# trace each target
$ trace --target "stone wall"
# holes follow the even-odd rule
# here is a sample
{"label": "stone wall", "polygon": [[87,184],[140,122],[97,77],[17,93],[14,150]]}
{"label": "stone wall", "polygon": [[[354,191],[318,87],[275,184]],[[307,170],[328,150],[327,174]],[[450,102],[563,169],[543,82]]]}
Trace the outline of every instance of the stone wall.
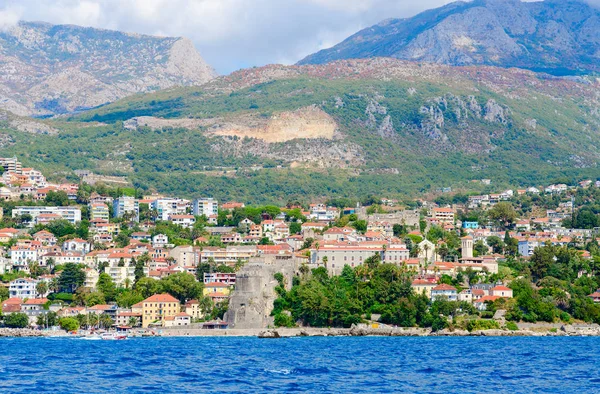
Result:
{"label": "stone wall", "polygon": [[278,284],[274,277],[275,273],[280,272],[285,276],[287,288],[291,287],[292,279],[298,265],[296,259],[291,255],[269,255],[258,258],[252,258],[238,273],[236,279],[236,286],[229,300],[229,307],[224,319],[228,324],[230,329],[255,329],[268,327],[273,325],[273,319],[270,315],[277,295],[274,289]]}

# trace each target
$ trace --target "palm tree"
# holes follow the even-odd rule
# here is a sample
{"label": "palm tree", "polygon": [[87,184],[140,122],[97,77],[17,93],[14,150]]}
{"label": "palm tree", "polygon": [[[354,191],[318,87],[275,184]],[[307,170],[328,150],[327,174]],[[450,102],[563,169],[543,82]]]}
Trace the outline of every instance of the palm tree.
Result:
{"label": "palm tree", "polygon": [[423,247],[423,248],[425,252],[425,257],[426,261],[429,261],[428,252],[430,249],[430,247],[428,243],[425,243]]}
{"label": "palm tree", "polygon": [[322,260],[325,267],[326,268],[327,268],[328,258],[327,256],[324,256]]}
{"label": "palm tree", "polygon": [[51,290],[53,292],[58,292],[59,290],[58,278],[52,278],[49,283],[49,290]]}
{"label": "palm tree", "polygon": [[129,289],[131,284],[131,280],[128,276],[124,281],[124,283],[125,289]]}
{"label": "palm tree", "polygon": [[138,319],[135,317],[130,317],[128,321],[128,325],[131,327],[134,327],[138,325]]}
{"label": "palm tree", "polygon": [[38,294],[38,296],[43,297],[48,291],[48,285],[44,281],[40,282],[36,285],[36,291]]}

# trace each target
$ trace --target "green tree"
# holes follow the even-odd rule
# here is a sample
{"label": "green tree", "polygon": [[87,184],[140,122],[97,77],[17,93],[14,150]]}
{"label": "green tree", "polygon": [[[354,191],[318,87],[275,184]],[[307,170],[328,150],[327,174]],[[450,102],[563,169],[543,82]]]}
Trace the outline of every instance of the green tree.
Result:
{"label": "green tree", "polygon": [[302,229],[301,227],[301,223],[299,222],[291,222],[289,225],[289,230],[291,235],[298,234],[300,234]]}
{"label": "green tree", "polygon": [[75,318],[71,317],[64,317],[59,319],[58,323],[61,328],[66,331],[75,331],[79,329],[80,325],[79,321]]}
{"label": "green tree", "polygon": [[144,269],[151,259],[148,253],[145,253],[141,256],[140,256],[136,262],[135,266],[134,275],[135,276],[134,285],[141,279],[145,276]]}
{"label": "green tree", "polygon": [[151,296],[162,292],[162,286],[161,281],[156,281],[158,280],[152,278],[144,277],[139,280],[135,285],[135,291],[141,295],[143,299],[147,298]]}
{"label": "green tree", "polygon": [[63,191],[56,191],[50,190],[47,194],[45,198],[45,202],[51,205],[60,206],[67,206],[69,205],[69,201],[67,193]]}
{"label": "green tree", "polygon": [[77,265],[73,263],[66,263],[63,270],[60,275],[58,279],[58,285],[61,290],[70,293],[74,293],[78,288],[84,284],[86,276],[82,268]]}
{"label": "green tree", "polygon": [[27,315],[23,313],[17,312],[19,313],[12,313],[8,315],[4,318],[4,323],[6,327],[13,328],[24,328],[29,326],[29,319]]}
{"label": "green tree", "polygon": [[496,204],[488,211],[488,215],[490,219],[498,224],[503,227],[506,228],[513,224],[517,217],[516,211],[511,203],[503,201]]}
{"label": "green tree", "polygon": [[198,299],[202,296],[203,288],[203,284],[197,281],[193,275],[186,273],[177,273],[168,276],[160,280],[160,285],[163,291],[168,293],[180,300],[181,303],[185,303],[187,300]]}
{"label": "green tree", "polygon": [[105,273],[99,274],[99,278],[95,287],[103,294],[106,301],[108,302],[115,301],[116,297],[116,286],[111,276]]}
{"label": "green tree", "polygon": [[499,254],[503,253],[504,245],[505,247],[504,243],[500,237],[496,236],[489,236],[486,241],[488,246],[492,248],[493,253],[498,254]]}
{"label": "green tree", "polygon": [[42,281],[43,282],[39,282],[36,286],[36,292],[39,294],[37,295],[44,296],[48,291],[48,287],[47,283]]}
{"label": "green tree", "polygon": [[47,312],[40,314],[37,318],[36,323],[38,326],[47,327],[52,327],[57,325],[58,323],[58,316],[56,312],[51,311],[47,311]]}

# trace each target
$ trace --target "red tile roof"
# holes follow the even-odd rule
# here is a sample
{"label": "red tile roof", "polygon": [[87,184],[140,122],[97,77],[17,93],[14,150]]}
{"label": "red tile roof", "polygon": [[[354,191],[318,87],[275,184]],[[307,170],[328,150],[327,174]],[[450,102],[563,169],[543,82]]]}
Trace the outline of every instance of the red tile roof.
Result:
{"label": "red tile roof", "polygon": [[163,294],[156,294],[148,298],[143,301],[144,303],[149,302],[179,302],[179,300],[169,294],[165,293]]}
{"label": "red tile roof", "polygon": [[443,291],[448,290],[452,290],[456,291],[456,288],[450,285],[446,284],[440,284],[432,289],[432,290]]}

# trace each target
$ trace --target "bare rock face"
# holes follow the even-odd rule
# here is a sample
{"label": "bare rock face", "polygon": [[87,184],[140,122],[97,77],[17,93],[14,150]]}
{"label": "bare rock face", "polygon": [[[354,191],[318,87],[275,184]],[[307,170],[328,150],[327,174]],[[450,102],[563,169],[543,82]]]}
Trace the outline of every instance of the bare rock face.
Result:
{"label": "bare rock face", "polygon": [[0,31],[0,107],[19,115],[49,116],[73,112],[106,104],[135,93],[143,93],[179,85],[200,85],[214,78],[217,74],[202,58],[189,40],[181,38],[171,38],[155,37],[73,26],[22,22],[7,31]]}
{"label": "bare rock face", "polygon": [[474,0],[454,2],[440,8],[426,11],[410,19],[390,19],[363,30],[330,49],[326,49],[305,58],[298,64],[324,64],[335,60],[359,58],[388,57],[410,60],[456,65],[492,65],[504,67],[515,67],[545,71],[557,75],[581,71],[600,72],[600,9],[591,6],[593,2],[585,0],[550,0],[531,2],[516,0]]}

